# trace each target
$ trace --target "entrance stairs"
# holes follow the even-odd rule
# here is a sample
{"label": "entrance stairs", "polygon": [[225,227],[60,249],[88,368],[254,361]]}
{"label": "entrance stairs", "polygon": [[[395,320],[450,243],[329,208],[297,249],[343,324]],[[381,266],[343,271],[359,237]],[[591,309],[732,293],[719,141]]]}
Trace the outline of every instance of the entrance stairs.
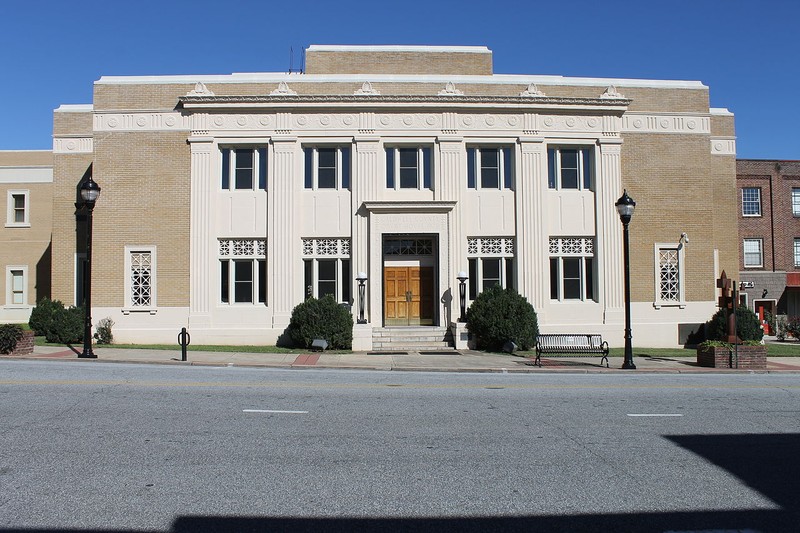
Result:
{"label": "entrance stairs", "polygon": [[373,352],[428,352],[451,351],[455,349],[451,331],[447,328],[430,326],[416,326],[404,327],[388,327],[373,329]]}

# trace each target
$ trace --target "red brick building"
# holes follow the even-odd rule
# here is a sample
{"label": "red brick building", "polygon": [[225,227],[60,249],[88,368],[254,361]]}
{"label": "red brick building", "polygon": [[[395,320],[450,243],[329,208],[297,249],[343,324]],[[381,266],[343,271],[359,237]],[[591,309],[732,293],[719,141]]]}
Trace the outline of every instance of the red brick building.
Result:
{"label": "red brick building", "polygon": [[741,250],[740,261],[741,300],[764,320],[766,313],[781,315],[800,316],[800,161],[756,160],[737,160],[737,184],[739,199],[738,226]]}

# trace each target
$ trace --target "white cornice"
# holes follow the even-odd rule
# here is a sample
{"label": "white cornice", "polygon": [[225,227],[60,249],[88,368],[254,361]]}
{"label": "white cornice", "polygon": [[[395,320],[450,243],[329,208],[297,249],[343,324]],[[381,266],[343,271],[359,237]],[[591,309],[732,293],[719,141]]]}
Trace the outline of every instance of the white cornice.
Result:
{"label": "white cornice", "polygon": [[61,104],[54,112],[76,113],[79,112],[93,112],[93,104]]}
{"label": "white cornice", "polygon": [[709,111],[710,115],[717,116],[734,116],[734,113],[730,112],[727,108],[710,108]]}
{"label": "white cornice", "polygon": [[469,53],[493,53],[485,46],[446,46],[424,45],[311,45],[305,50],[313,52],[317,51],[322,52],[432,52]]}
{"label": "white cornice", "polygon": [[709,88],[700,81],[633,79],[568,77],[553,75],[527,75],[505,74],[483,75],[421,75],[377,74],[328,74],[278,73],[235,73],[226,75],[129,76],[102,76],[94,85],[157,84],[185,84],[194,86],[198,83],[211,84],[257,83],[276,84],[282,81],[291,84],[316,83],[353,83],[362,84],[367,76],[372,83],[427,83],[445,85],[448,81],[458,85],[474,84],[487,85],[518,85],[523,88],[532,84],[546,86],[550,85],[563,86],[596,86],[605,88],[612,85],[618,88],[692,89],[700,90]]}

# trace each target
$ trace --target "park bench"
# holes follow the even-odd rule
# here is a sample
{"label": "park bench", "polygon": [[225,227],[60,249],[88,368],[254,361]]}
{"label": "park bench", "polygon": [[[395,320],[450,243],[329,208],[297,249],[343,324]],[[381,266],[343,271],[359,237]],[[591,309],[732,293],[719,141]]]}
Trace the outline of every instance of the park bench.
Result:
{"label": "park bench", "polygon": [[608,356],[609,350],[608,343],[602,340],[602,336],[598,334],[541,334],[537,336],[536,345],[536,355],[535,364],[541,367],[541,354],[548,354],[579,355],[602,355],[600,365],[605,360],[608,369]]}

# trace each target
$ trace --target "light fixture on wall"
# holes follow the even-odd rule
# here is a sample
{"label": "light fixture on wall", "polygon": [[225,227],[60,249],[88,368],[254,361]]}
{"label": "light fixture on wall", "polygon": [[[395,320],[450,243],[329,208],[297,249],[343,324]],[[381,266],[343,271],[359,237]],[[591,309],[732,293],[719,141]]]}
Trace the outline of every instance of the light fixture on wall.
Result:
{"label": "light fixture on wall", "polygon": [[460,271],[457,276],[459,283],[460,307],[460,313],[459,322],[465,322],[466,320],[465,316],[466,308],[466,281],[468,278],[466,271]]}
{"label": "light fixture on wall", "polygon": [[679,241],[679,245],[683,244],[687,244],[689,243],[689,239],[687,234],[686,232],[682,232]]}
{"label": "light fixture on wall", "polygon": [[359,295],[359,317],[357,323],[360,324],[366,324],[367,322],[364,317],[365,297],[365,283],[367,279],[367,274],[363,271],[358,273],[356,279],[359,285],[358,287]]}
{"label": "light fixture on wall", "polygon": [[762,296],[760,297],[765,298],[768,294],[768,289],[764,288],[766,289],[763,289]]}

